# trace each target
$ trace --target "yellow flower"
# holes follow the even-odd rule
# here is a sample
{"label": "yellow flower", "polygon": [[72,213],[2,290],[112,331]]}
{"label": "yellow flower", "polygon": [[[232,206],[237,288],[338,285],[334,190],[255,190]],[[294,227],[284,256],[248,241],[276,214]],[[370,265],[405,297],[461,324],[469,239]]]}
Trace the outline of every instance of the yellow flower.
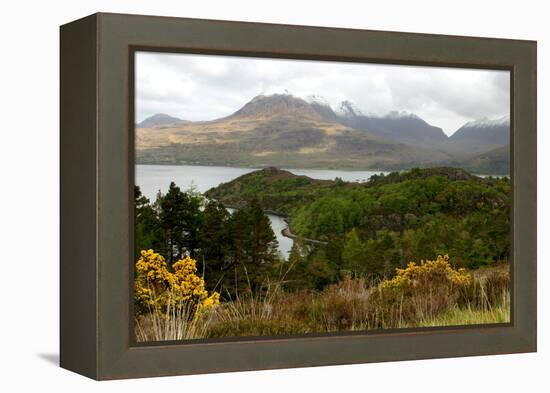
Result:
{"label": "yellow flower", "polygon": [[216,291],[209,295],[205,287],[204,279],[196,275],[197,269],[195,260],[189,257],[177,261],[172,265],[173,273],[168,270],[165,259],[153,250],[141,250],[140,257],[136,263],[136,275],[134,293],[137,314],[151,311],[162,312],[169,306],[179,309],[184,308],[192,311],[194,318],[198,315],[197,311],[209,309],[219,304],[219,295]]}
{"label": "yellow flower", "polygon": [[448,254],[443,256],[439,255],[435,261],[430,260],[422,261],[419,266],[414,262],[410,261],[405,269],[396,269],[396,276],[390,280],[384,280],[381,284],[381,288],[401,288],[405,286],[409,286],[414,287],[427,280],[437,278],[442,279],[451,285],[466,286],[471,282],[471,275],[463,268],[455,270],[450,266]]}

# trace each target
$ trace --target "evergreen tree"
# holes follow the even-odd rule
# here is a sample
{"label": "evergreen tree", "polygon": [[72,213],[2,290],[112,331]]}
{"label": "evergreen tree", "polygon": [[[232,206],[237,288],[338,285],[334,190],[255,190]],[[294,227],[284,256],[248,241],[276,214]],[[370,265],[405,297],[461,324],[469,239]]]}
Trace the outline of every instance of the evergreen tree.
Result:
{"label": "evergreen tree", "polygon": [[369,239],[364,245],[365,256],[362,268],[363,268],[364,274],[370,276],[393,275],[396,267],[399,267],[401,262],[400,253],[395,240],[390,231],[386,230],[382,230],[378,232],[376,239]]}
{"label": "evergreen tree", "polygon": [[188,209],[190,204],[189,197],[176,186],[174,182],[171,182],[167,193],[160,199],[160,225],[163,232],[167,259],[170,265],[176,260],[182,257],[186,251],[185,246],[185,231],[187,226],[187,222],[189,214]]}
{"label": "evergreen tree", "polygon": [[358,230],[355,228],[345,235],[344,247],[342,254],[343,263],[342,268],[349,271],[354,275],[360,275],[364,273],[364,268],[367,263],[366,258],[364,243],[361,238]]}
{"label": "evergreen tree", "polygon": [[295,239],[291,248],[287,261],[279,262],[279,266],[280,277],[284,274],[285,284],[285,288],[292,290],[298,290],[312,287],[312,283],[310,281],[310,277],[306,274],[307,262],[307,256],[311,250],[299,239]]}
{"label": "evergreen tree", "polygon": [[[198,260],[202,267],[206,281],[212,290],[216,285],[221,284],[224,277],[231,273],[228,269],[227,265],[229,252],[229,235],[227,227],[230,214],[222,204],[214,200],[210,200],[206,205],[203,214],[203,222],[200,240],[200,254]],[[201,271],[201,266],[198,270]]]}
{"label": "evergreen tree", "polygon": [[223,287],[222,294],[234,297],[247,288],[247,283],[243,268],[247,256],[246,251],[248,244],[248,229],[250,224],[245,210],[235,210],[230,216],[227,222],[227,229],[228,243],[227,267],[224,273],[221,284]]}
{"label": "evergreen tree", "polygon": [[265,266],[275,261],[277,257],[278,242],[272,229],[269,217],[265,215],[257,199],[253,199],[250,204],[247,210],[251,227],[250,229],[252,238],[250,239],[249,262],[251,265],[256,267]]}
{"label": "evergreen tree", "polygon": [[277,254],[278,244],[276,237],[272,230],[270,220],[264,213],[258,201],[254,198],[246,208],[235,211],[228,222],[230,241],[230,255],[229,259],[233,272],[233,284],[229,286],[236,292],[245,290],[254,292],[260,290],[278,258]]}
{"label": "evergreen tree", "polygon": [[141,250],[153,249],[158,250],[161,248],[161,238],[159,220],[157,215],[149,200],[142,194],[139,186],[135,186],[134,189],[135,204],[134,241],[135,242],[134,247],[135,258],[138,258]]}
{"label": "evergreen tree", "polygon": [[191,257],[195,258],[198,251],[201,245],[203,218],[204,215],[201,209],[203,205],[204,199],[200,193],[191,188],[185,194],[187,197],[186,215],[184,225],[184,246],[186,250]]}
{"label": "evergreen tree", "polygon": [[325,248],[319,247],[321,248],[314,249],[308,258],[305,270],[305,276],[309,282],[308,286],[319,290],[330,284],[331,284],[337,281],[338,273],[335,264],[330,261],[326,254]]}

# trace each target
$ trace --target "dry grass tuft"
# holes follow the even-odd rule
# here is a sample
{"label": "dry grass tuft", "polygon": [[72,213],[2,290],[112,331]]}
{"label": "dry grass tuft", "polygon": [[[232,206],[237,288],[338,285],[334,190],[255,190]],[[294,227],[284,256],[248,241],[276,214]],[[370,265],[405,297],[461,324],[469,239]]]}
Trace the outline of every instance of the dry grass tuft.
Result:
{"label": "dry grass tuft", "polygon": [[150,305],[149,312],[135,318],[135,332],[137,341],[143,342],[152,341],[161,341],[182,340],[204,338],[213,320],[213,314],[212,310],[205,310],[198,312],[194,303],[181,300],[173,301],[177,296],[170,289],[164,295],[168,297],[167,307],[156,305],[161,303],[155,301],[153,305]]}

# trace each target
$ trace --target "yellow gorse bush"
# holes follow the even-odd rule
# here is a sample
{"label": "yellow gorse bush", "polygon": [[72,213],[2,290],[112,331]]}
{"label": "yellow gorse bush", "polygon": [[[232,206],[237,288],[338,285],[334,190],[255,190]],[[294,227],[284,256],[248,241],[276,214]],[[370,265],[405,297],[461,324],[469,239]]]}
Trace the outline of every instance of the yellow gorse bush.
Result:
{"label": "yellow gorse bush", "polygon": [[150,249],[141,251],[140,257],[136,263],[136,275],[134,292],[137,313],[145,313],[154,310],[164,312],[168,306],[175,308],[188,308],[195,317],[199,312],[204,311],[219,304],[220,295],[216,291],[209,294],[205,287],[205,280],[197,275],[196,261],[189,257],[177,261],[172,265],[174,272],[169,271],[165,260],[161,255]]}
{"label": "yellow gorse bush", "polygon": [[394,277],[381,282],[374,293],[372,299],[380,311],[377,316],[379,320],[378,324],[393,326],[402,326],[405,320],[408,323],[431,318],[454,307],[461,295],[461,291],[471,283],[472,279],[465,269],[454,270],[449,262],[449,257],[440,255],[434,260],[423,261],[419,264],[410,261],[405,269],[397,269]]}
{"label": "yellow gorse bush", "polygon": [[439,255],[436,260],[431,260],[421,261],[420,265],[413,262],[409,262],[406,268],[402,269],[397,268],[395,277],[389,280],[384,280],[381,284],[381,289],[412,287],[417,287],[429,281],[435,284],[445,284],[461,286],[465,286],[471,284],[471,275],[465,269],[461,268],[457,270],[453,269],[450,264],[448,255],[443,256]]}

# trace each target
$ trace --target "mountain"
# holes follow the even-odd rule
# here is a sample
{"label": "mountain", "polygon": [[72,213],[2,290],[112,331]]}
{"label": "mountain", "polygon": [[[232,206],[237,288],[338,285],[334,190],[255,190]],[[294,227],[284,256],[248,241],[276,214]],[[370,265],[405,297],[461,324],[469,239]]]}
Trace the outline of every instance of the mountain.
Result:
{"label": "mountain", "polygon": [[276,94],[272,95],[258,95],[233,114],[227,118],[240,118],[238,117],[261,119],[268,119],[276,117],[291,117],[304,120],[322,121],[323,117],[304,99],[288,94]]}
{"label": "mountain", "polygon": [[462,163],[462,166],[466,169],[474,173],[487,174],[508,175],[510,172],[510,145],[505,145],[480,154]]}
{"label": "mountain", "polygon": [[312,95],[307,98],[307,100],[310,105],[322,118],[326,120],[335,122],[339,122],[338,116],[333,110],[328,102],[322,96],[316,95]]}
{"label": "mountain", "polygon": [[390,139],[407,144],[437,147],[446,142],[448,138],[441,128],[430,125],[425,121],[416,115],[404,112],[393,111],[384,116],[369,115],[365,115],[352,103],[348,101],[343,101],[340,105],[338,113],[339,113],[341,123],[357,129],[368,131],[383,138]]}
{"label": "mountain", "polygon": [[149,117],[145,119],[141,122],[135,125],[139,128],[150,128],[158,126],[174,124],[175,123],[184,122],[180,119],[166,114],[159,113]]}
{"label": "mountain", "polygon": [[136,133],[137,160],[141,163],[182,163],[257,167],[271,166],[309,168],[374,169],[391,169],[430,165],[450,158],[445,152],[420,146],[413,146],[381,136],[364,129],[359,130],[344,122],[325,102],[318,98],[306,100],[289,94],[257,95],[241,108],[229,116],[212,121],[192,122],[184,124],[174,124],[160,128],[137,128]]}
{"label": "mountain", "polygon": [[479,153],[493,149],[510,143],[510,122],[509,117],[504,117],[494,120],[483,119],[469,122],[465,124],[454,133],[449,139],[449,147],[456,149],[468,149],[475,153]]}

